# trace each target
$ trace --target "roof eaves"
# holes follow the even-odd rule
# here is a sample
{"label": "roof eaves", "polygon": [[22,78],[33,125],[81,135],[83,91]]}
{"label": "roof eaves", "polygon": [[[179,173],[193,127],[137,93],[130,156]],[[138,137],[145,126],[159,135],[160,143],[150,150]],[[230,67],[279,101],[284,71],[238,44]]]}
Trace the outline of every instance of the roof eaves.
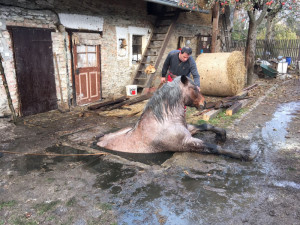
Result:
{"label": "roof eaves", "polygon": [[174,7],[183,9],[185,10],[198,12],[208,14],[210,13],[210,10],[207,10],[195,8],[196,9],[191,8],[187,8],[183,6],[179,5],[179,4],[178,0],[146,0],[144,1],[151,2],[159,4],[166,5]]}

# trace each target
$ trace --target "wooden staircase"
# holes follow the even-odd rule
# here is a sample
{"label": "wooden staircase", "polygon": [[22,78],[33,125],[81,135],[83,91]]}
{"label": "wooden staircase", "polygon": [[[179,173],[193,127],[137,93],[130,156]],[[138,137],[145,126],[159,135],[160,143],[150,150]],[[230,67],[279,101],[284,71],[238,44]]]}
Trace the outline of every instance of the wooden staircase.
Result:
{"label": "wooden staircase", "polygon": [[161,73],[161,71],[157,71],[151,74],[146,74],[145,71],[146,67],[151,64],[157,69],[160,63],[168,42],[170,38],[172,32],[179,15],[179,10],[166,12],[161,16],[158,17],[155,23],[155,26],[148,43],[146,48],[141,58],[141,61],[135,73],[133,84],[138,86],[138,92],[144,93],[145,88],[149,88],[151,86],[153,78],[155,77],[156,73]]}

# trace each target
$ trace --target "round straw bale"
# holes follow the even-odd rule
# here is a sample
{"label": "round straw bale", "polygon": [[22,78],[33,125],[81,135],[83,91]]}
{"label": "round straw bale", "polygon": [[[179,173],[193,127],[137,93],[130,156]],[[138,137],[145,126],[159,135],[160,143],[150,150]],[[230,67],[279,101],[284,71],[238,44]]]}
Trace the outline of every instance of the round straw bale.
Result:
{"label": "round straw bale", "polygon": [[205,53],[201,54],[197,57],[196,62],[197,67],[200,77],[201,92],[206,95],[215,96],[233,96],[239,93],[243,89],[245,82],[246,70],[244,64],[244,57],[242,53],[243,52],[235,51],[230,53]]}

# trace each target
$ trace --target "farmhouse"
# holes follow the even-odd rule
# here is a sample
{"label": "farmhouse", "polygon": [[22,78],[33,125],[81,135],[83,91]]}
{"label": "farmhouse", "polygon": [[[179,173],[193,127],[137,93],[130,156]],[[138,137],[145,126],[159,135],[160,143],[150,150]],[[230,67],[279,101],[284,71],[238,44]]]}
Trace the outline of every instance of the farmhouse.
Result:
{"label": "farmhouse", "polygon": [[[76,106],[90,104],[125,93],[125,85],[136,84],[140,88],[150,87],[157,82],[160,75],[163,62],[168,52],[186,45],[192,47],[194,59],[201,51],[210,52],[210,44],[212,32],[212,16],[211,11],[205,8],[205,2],[201,2],[191,1],[190,5],[181,5],[179,0],[104,0],[98,1],[84,0],[80,1],[74,0],[33,0],[0,0],[0,51],[4,73],[0,81],[0,116],[12,115],[11,105],[17,116],[25,116],[57,109],[60,105],[64,105],[71,109]],[[149,75],[142,72],[147,65],[153,65],[156,69],[156,73]]]}

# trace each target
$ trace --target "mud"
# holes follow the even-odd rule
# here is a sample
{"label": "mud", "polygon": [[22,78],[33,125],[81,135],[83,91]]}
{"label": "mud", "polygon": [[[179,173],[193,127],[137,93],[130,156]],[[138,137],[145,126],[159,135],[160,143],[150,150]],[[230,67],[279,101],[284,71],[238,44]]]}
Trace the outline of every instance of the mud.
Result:
{"label": "mud", "polygon": [[[173,224],[300,224],[300,83],[299,78],[284,80],[261,81],[266,88],[264,94],[255,97],[245,113],[228,128],[228,139],[223,147],[241,151],[248,149],[257,156],[254,161],[246,162],[220,156],[191,153],[167,153],[144,155],[117,153],[96,147],[97,140],[102,134],[133,124],[137,117],[113,118],[91,114],[87,117],[78,111],[62,114],[55,111],[24,118],[16,125],[3,118],[0,123],[1,149],[19,154],[5,154],[0,160],[0,224]],[[109,153],[104,156],[57,156],[23,155],[21,153],[30,153],[89,154],[89,148]],[[215,136],[210,133],[198,134],[199,138],[212,141]],[[63,142],[68,142],[71,146],[65,146]],[[89,147],[85,149],[77,146]]]}

